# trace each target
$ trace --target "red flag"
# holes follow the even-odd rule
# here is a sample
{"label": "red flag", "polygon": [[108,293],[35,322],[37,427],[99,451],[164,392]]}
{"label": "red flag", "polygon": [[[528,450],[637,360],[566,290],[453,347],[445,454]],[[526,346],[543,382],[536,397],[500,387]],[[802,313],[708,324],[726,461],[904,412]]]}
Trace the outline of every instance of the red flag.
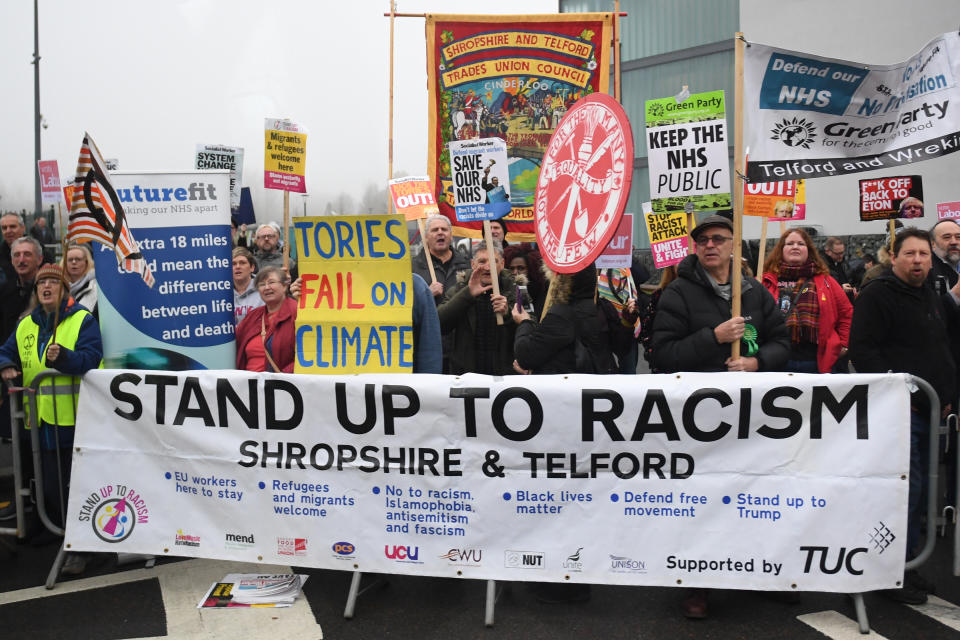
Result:
{"label": "red flag", "polygon": [[139,273],[149,288],[154,286],[154,277],[128,227],[123,209],[115,190],[109,179],[105,164],[99,151],[89,134],[85,134],[79,156],[70,211],[66,240],[80,242],[98,242],[113,249],[117,257],[118,263],[127,273]]}

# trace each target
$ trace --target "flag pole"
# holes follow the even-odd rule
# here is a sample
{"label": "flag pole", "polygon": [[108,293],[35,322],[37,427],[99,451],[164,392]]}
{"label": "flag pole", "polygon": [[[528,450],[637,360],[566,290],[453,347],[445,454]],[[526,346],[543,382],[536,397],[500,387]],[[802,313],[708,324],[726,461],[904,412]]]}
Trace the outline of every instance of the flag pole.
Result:
{"label": "flag pole", "polygon": [[[734,250],[731,278],[732,290],[732,301],[731,316],[737,317],[741,316],[742,266],[742,240],[743,186],[739,181],[739,177],[745,174],[743,134],[744,48],[745,39],[742,32],[737,32],[735,36],[735,165],[733,196]],[[737,360],[740,356],[740,340],[735,340],[731,345],[731,357]]]}

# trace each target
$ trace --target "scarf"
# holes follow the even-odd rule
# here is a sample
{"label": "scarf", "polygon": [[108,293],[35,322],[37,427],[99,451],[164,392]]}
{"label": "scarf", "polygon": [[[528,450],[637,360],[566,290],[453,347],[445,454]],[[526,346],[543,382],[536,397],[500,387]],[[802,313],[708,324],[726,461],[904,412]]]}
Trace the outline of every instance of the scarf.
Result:
{"label": "scarf", "polygon": [[779,271],[780,307],[786,316],[786,324],[791,333],[792,344],[818,344],[819,309],[816,288],[812,279],[815,273],[815,265],[811,259],[801,265],[793,266],[782,264]]}

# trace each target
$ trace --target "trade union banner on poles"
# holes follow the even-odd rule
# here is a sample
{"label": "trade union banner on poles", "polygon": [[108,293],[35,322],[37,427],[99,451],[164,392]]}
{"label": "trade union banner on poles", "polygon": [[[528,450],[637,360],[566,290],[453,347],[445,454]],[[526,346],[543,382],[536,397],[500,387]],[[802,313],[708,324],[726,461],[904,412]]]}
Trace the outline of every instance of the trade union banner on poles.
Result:
{"label": "trade union banner on poles", "polygon": [[729,208],[731,198],[729,172],[729,141],[726,128],[724,91],[712,91],[691,95],[680,103],[673,97],[645,101],[645,108],[651,204],[654,212],[681,211],[693,212]]}
{"label": "trade union banner on poles", "polygon": [[746,175],[751,182],[819,177],[877,170],[938,157],[957,151],[960,140],[960,92],[956,84],[960,65],[960,37],[955,30],[934,38],[910,59],[894,65],[867,65],[751,43],[744,52],[745,144],[751,149]]}
{"label": "trade union banner on poles", "polygon": [[535,193],[542,156],[555,129],[572,104],[586,94],[608,91],[612,13],[586,13],[582,14],[489,16],[449,15],[428,15],[426,19],[430,132],[428,170],[439,193],[437,199],[440,211],[450,219],[458,235],[481,238],[482,222],[458,222],[454,212],[453,171],[448,143],[457,140],[497,137],[506,140],[509,159],[508,184],[503,184],[513,210],[503,219],[509,226],[509,240],[535,241],[533,225]]}
{"label": "trade union banner on poles", "polygon": [[509,377],[414,375],[307,376],[227,371],[159,372],[96,369],[85,376],[80,396],[65,544],[72,550],[200,557],[368,572],[487,579],[805,591],[856,592],[895,587],[903,576],[909,464],[909,380],[902,374],[840,376],[730,373],[595,377],[582,375]]}
{"label": "trade union banner on poles", "polygon": [[402,215],[333,216],[297,218],[294,223],[299,272],[302,282],[296,326],[295,373],[334,374],[359,373],[412,373],[414,341],[412,323],[413,289],[405,219]]}

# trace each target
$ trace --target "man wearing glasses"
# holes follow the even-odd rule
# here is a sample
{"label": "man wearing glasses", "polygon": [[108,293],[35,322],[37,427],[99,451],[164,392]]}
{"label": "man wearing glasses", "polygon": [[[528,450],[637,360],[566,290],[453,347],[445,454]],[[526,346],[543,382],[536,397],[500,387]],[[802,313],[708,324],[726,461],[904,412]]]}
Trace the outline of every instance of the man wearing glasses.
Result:
{"label": "man wearing glasses", "polygon": [[[789,352],[789,336],[782,317],[769,293],[752,278],[743,277],[741,300],[742,316],[731,317],[732,284],[733,226],[731,221],[723,216],[711,215],[704,219],[691,233],[696,246],[696,254],[687,256],[678,266],[678,278],[665,289],[660,300],[653,326],[653,357],[658,369],[666,373],[681,371],[777,371],[786,363]],[[741,357],[731,358],[731,344],[741,340]]]}
{"label": "man wearing glasses", "polygon": [[[269,222],[259,226],[255,235],[256,249],[254,253],[257,264],[260,268],[271,266],[283,267],[283,256],[282,245],[280,241],[280,226],[275,222]],[[291,280],[295,280],[297,276],[296,261],[290,258],[288,274]]]}

